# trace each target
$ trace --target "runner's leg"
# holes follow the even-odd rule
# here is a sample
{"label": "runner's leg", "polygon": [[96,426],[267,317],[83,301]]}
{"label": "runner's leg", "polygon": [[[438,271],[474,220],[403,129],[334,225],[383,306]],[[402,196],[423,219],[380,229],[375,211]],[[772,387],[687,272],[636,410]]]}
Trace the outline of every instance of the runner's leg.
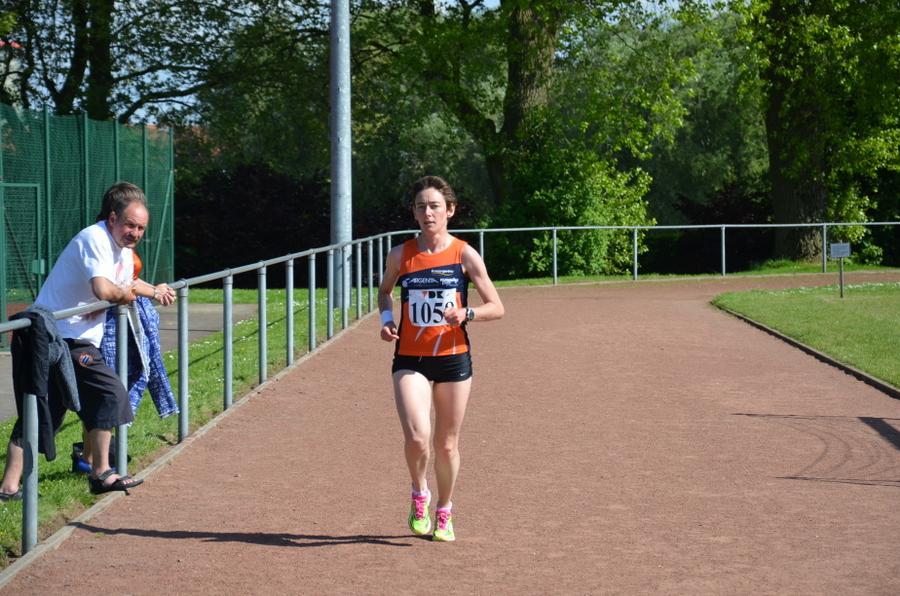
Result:
{"label": "runner's leg", "polygon": [[471,378],[460,382],[435,383],[433,391],[436,415],[434,437],[435,465],[438,487],[437,507],[445,507],[450,504],[460,465],[459,448],[459,435],[466,409],[472,382]]}
{"label": "runner's leg", "polygon": [[427,486],[426,478],[431,430],[430,414],[431,410],[431,384],[422,374],[406,370],[399,370],[393,374],[395,401],[405,440],[404,449],[413,489],[422,492]]}

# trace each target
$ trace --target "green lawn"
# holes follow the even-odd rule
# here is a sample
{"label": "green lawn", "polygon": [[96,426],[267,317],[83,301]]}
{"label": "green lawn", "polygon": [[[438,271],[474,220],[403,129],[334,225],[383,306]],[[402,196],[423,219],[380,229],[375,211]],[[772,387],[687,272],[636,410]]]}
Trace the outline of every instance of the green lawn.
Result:
{"label": "green lawn", "polygon": [[722,294],[714,300],[714,305],[734,311],[761,323],[852,366],[868,373],[896,387],[900,386],[900,283],[870,284],[845,286],[845,297],[841,300],[838,286],[770,291],[752,291]]}

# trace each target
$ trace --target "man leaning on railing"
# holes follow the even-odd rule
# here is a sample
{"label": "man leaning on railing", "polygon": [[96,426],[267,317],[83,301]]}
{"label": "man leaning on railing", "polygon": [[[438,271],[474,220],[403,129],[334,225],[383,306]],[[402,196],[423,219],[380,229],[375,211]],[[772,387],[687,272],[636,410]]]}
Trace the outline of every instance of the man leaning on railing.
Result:
{"label": "man leaning on railing", "polygon": [[[106,190],[98,222],[80,231],[63,250],[37,296],[34,307],[22,315],[31,318],[32,326],[14,333],[13,346],[14,389],[20,417],[14,426],[8,447],[7,464],[0,489],[0,500],[21,499],[22,492],[19,486],[24,466],[21,414],[23,394],[32,392],[39,396],[39,432],[51,435],[39,437],[38,447],[50,459],[56,456],[53,439],[61,424],[67,407],[77,410],[86,431],[86,448],[91,460],[89,487],[92,494],[127,490],[141,484],[142,480],[120,475],[109,465],[109,449],[113,428],[131,422],[133,417],[127,393],[117,375],[105,362],[99,350],[105,318],[104,310],[69,317],[56,322],[57,328],[24,339],[18,334],[34,334],[43,327],[34,324],[36,311],[53,312],[85,305],[101,300],[116,304],[129,304],[138,296],[151,297],[162,305],[173,304],[176,293],[166,284],[152,285],[133,277],[133,249],[143,236],[149,219],[144,193],[135,185],[121,181]],[[74,372],[77,390],[76,400],[67,399],[67,392],[62,391],[58,381],[64,379],[68,365],[48,371],[50,360],[42,346],[47,339],[58,337],[65,342]],[[53,317],[43,317],[43,323],[52,328]]]}

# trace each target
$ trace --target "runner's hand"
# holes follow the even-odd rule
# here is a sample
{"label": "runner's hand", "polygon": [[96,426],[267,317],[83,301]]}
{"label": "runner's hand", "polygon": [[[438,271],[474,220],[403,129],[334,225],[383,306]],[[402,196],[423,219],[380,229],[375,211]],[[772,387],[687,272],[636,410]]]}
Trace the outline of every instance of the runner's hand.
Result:
{"label": "runner's hand", "polygon": [[395,323],[392,321],[382,326],[380,334],[382,339],[387,342],[399,340],[399,336],[397,332],[397,328]]}

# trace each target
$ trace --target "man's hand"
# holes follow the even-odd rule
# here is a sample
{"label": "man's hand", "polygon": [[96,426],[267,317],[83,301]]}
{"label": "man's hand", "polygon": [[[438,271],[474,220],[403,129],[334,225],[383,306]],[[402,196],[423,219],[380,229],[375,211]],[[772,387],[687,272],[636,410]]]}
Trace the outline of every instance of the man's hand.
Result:
{"label": "man's hand", "polygon": [[167,306],[173,304],[176,300],[176,291],[163,282],[154,287],[154,292],[153,299],[163,306]]}
{"label": "man's hand", "polygon": [[397,328],[396,324],[392,321],[391,321],[382,326],[380,334],[382,339],[387,342],[399,340],[399,336],[397,332]]}

